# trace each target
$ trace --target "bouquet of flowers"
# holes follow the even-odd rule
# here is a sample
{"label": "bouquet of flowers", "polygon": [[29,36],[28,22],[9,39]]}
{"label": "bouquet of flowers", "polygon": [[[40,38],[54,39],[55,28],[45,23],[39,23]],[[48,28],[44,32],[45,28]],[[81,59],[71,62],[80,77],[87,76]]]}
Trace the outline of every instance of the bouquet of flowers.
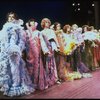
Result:
{"label": "bouquet of flowers", "polygon": [[82,75],[78,72],[71,72],[73,73],[68,73],[67,77],[69,81],[71,81],[82,78]]}
{"label": "bouquet of flowers", "polygon": [[84,78],[91,78],[92,76],[92,74],[88,73],[83,73],[82,76]]}
{"label": "bouquet of flowers", "polygon": [[69,40],[69,41],[66,45],[64,49],[64,54],[67,55],[71,54],[74,49],[76,45],[77,44],[73,41]]}

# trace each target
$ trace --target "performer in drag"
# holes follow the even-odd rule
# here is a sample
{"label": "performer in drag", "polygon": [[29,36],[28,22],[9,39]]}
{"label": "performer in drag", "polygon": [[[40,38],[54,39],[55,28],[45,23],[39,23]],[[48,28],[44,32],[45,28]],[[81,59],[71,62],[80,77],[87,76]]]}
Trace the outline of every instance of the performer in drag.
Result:
{"label": "performer in drag", "polygon": [[43,53],[44,54],[43,58],[43,62],[46,72],[46,76],[48,87],[54,85],[55,83],[59,83],[58,78],[56,66],[54,54],[55,50],[57,53],[59,50],[59,45],[55,34],[53,30],[51,29],[50,28],[51,23],[50,19],[46,18],[43,18],[41,22],[41,26],[43,29],[41,32],[42,35],[45,41],[46,45],[45,47],[42,47]]}
{"label": "performer in drag", "polygon": [[44,41],[42,36],[39,30],[37,30],[37,26],[38,24],[34,19],[30,19],[26,24],[27,30],[27,32],[28,36],[27,34],[26,49],[26,65],[30,74],[30,76],[34,85],[35,85],[35,89],[44,90],[47,85],[46,79],[46,75],[42,60],[42,53],[41,53],[42,51],[41,46],[45,47],[44,46],[43,44],[46,44],[42,42]]}
{"label": "performer in drag", "polygon": [[17,96],[26,94],[26,95],[31,93],[35,91],[34,86],[31,81],[29,75],[29,74],[25,66],[25,63],[23,59],[22,58],[22,52],[25,48],[25,38],[24,36],[25,32],[22,26],[21,26],[23,23],[23,21],[17,18],[16,14],[12,12],[8,13],[7,17],[7,21],[4,25],[2,30],[1,33],[1,34],[5,35],[3,37],[3,41],[1,41],[4,45],[0,48],[3,48],[0,55],[0,81],[1,91],[4,92],[4,96],[5,95],[13,97],[11,96]]}

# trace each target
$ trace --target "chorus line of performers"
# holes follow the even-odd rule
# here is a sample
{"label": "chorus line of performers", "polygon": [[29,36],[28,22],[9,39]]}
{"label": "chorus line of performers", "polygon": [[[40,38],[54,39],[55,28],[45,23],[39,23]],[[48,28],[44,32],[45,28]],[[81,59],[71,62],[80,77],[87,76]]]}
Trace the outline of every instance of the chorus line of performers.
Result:
{"label": "chorus line of performers", "polygon": [[15,13],[11,12],[7,14],[7,21],[3,26],[3,27],[0,32],[0,91],[2,91],[4,95],[11,96],[11,97],[15,96],[26,95],[33,93],[37,90],[42,90],[46,89],[55,84],[60,84],[65,81],[67,81],[84,78],[91,77],[92,77],[91,72],[92,71],[100,67],[100,32],[87,25],[81,26],[83,27],[78,27],[78,25],[74,24],[72,26],[67,24],[62,27],[60,23],[59,22],[55,22],[55,23],[51,25],[51,21],[47,18],[43,18],[41,22],[41,27],[44,29],[41,31],[37,30],[38,23],[33,19],[29,19],[26,23],[24,28],[24,21],[18,18],[17,14]]}

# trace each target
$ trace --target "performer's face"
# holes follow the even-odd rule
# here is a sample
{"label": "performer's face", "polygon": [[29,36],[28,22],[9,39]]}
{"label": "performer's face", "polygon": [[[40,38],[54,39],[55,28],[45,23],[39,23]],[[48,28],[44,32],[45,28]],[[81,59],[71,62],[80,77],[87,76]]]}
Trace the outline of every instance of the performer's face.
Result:
{"label": "performer's face", "polygon": [[46,21],[45,24],[45,28],[49,28],[50,26],[49,21]]}
{"label": "performer's face", "polygon": [[71,27],[68,27],[67,30],[69,33],[71,31]]}
{"label": "performer's face", "polygon": [[87,31],[87,27],[84,27],[84,32],[86,32]]}
{"label": "performer's face", "polygon": [[30,24],[30,26],[35,26],[35,22],[33,21],[31,21]]}
{"label": "performer's face", "polygon": [[15,14],[10,14],[8,17],[8,22],[11,22],[15,20],[14,15]]}
{"label": "performer's face", "polygon": [[33,21],[30,22],[30,26],[34,32],[35,28],[36,30],[35,22]]}
{"label": "performer's face", "polygon": [[75,25],[73,25],[72,28],[74,30],[76,30],[78,27]]}
{"label": "performer's face", "polygon": [[57,30],[60,30],[61,28],[60,24],[59,23],[56,27]]}

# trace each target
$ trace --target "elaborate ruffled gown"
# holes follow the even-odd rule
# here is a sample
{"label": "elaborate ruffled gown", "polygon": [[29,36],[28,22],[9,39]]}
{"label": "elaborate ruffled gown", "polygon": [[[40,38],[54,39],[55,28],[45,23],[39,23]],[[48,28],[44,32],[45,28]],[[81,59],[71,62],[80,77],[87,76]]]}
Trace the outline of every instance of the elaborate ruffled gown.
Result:
{"label": "elaborate ruffled gown", "polygon": [[67,76],[68,72],[66,60],[66,56],[64,52],[65,44],[65,39],[63,33],[63,31],[62,30],[59,30],[55,31],[56,36],[60,47],[59,48],[60,50],[58,51],[60,52],[55,54],[57,67],[58,74],[59,80],[64,81],[68,80],[67,79]]}
{"label": "elaborate ruffled gown", "polygon": [[93,59],[94,65],[97,69],[98,68],[100,67],[100,34],[99,33],[95,33],[96,35],[96,39],[94,41],[94,46],[92,47]]}
{"label": "elaborate ruffled gown", "polygon": [[[73,70],[79,72],[83,77],[83,73],[87,74],[88,73],[90,72],[89,68],[86,66],[83,60],[83,57],[81,57],[85,55],[83,55],[84,51],[84,40],[80,31],[78,31],[78,29],[74,31],[73,34],[73,38],[76,42],[76,49],[74,50],[72,54],[73,60]],[[91,75],[88,76],[91,77]]]}
{"label": "elaborate ruffled gown", "polygon": [[[57,41],[56,36],[53,30],[51,29],[45,29],[41,31],[42,37],[43,35],[44,43],[42,43],[46,46],[42,46],[42,50],[44,55],[43,58],[43,62],[46,72],[46,77],[48,86],[52,86],[53,85],[57,82],[58,78],[56,66],[55,60],[54,51],[57,51],[58,44]],[[50,54],[47,53],[50,52]]]}
{"label": "elaborate ruffled gown", "polygon": [[25,44],[24,34],[23,36],[24,32],[23,28],[19,25],[14,23],[8,22],[4,25],[4,26],[1,32],[1,34],[5,35],[1,38],[1,44],[0,61],[0,85],[1,89],[0,89],[3,93],[4,91],[4,95],[11,96],[17,96],[25,94],[29,94],[35,91],[34,86],[31,81],[29,75],[29,74],[25,66],[25,63],[21,56],[22,56],[22,52],[25,47],[24,42]]}
{"label": "elaborate ruffled gown", "polygon": [[95,68],[94,57],[94,51],[93,53],[94,49],[93,51],[94,47],[94,44],[95,46],[94,41],[96,38],[96,33],[92,32],[93,31],[89,31],[84,33],[85,47],[85,56],[84,54],[85,58],[85,62],[87,67],[91,70],[95,70],[96,66]]}
{"label": "elaborate ruffled gown", "polygon": [[35,86],[35,89],[44,90],[47,85],[46,75],[42,60],[41,47],[43,40],[43,39],[40,32],[37,30],[35,30],[31,33],[30,33],[27,31],[29,34],[27,35],[26,48],[26,66],[29,72],[31,79]]}
{"label": "elaborate ruffled gown", "polygon": [[[80,78],[81,78],[81,74],[77,72],[73,72],[70,67],[71,66],[72,68],[70,61],[68,61],[69,56],[72,57],[70,56],[73,51],[75,47],[75,41],[68,36],[68,35],[64,33],[60,30],[58,31],[56,31],[56,35],[58,40],[58,42],[60,46],[60,54],[56,55],[58,56],[56,57],[60,59],[56,62],[60,62],[56,65],[58,65],[58,75],[60,79],[64,81],[77,79]],[[72,60],[71,58],[70,60]]]}

